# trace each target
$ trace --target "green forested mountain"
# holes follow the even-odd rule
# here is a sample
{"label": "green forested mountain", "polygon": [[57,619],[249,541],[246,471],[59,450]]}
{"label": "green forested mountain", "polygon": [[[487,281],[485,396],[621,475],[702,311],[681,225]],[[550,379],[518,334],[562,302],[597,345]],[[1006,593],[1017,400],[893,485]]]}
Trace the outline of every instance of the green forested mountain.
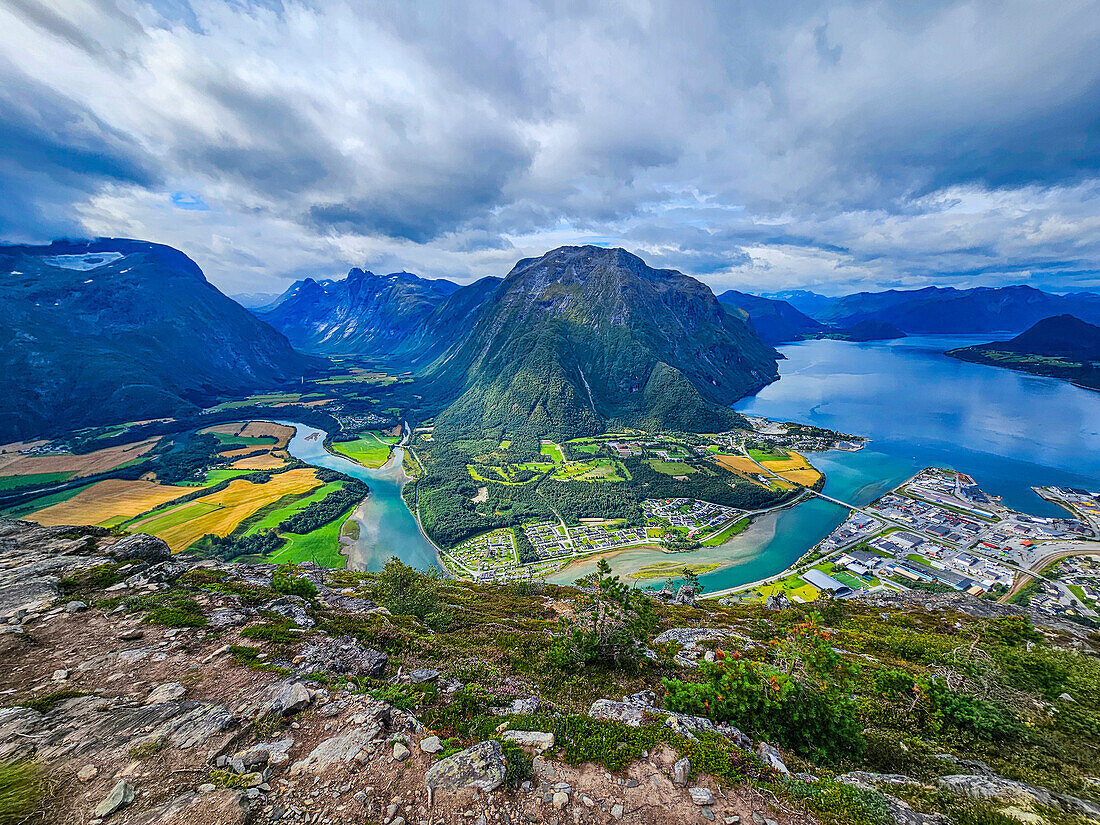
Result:
{"label": "green forested mountain", "polygon": [[501,428],[513,433],[561,437],[597,432],[609,425],[704,431],[726,428],[738,419],[726,406],[777,378],[776,354],[741,317],[722,308],[707,286],[675,270],[655,270],[625,250],[584,246],[558,248],[536,259],[521,260],[483,303],[467,334],[425,370],[426,385],[441,399],[456,397],[437,422],[442,429],[460,431]]}
{"label": "green forested mountain", "polygon": [[995,366],[1000,366],[1045,376],[1061,378],[1094,389],[1100,389],[1100,328],[1067,314],[1041,320],[1024,332],[1009,340],[976,345],[949,351],[948,355],[963,360]]}
{"label": "green forested mountain", "polygon": [[169,247],[140,241],[105,239],[92,242],[56,242],[48,246],[0,246],[0,388],[7,400],[0,408],[0,441],[53,434],[83,426],[189,413],[216,397],[274,386],[295,378],[313,366],[312,360],[294,351],[285,337],[217,290],[185,254]]}

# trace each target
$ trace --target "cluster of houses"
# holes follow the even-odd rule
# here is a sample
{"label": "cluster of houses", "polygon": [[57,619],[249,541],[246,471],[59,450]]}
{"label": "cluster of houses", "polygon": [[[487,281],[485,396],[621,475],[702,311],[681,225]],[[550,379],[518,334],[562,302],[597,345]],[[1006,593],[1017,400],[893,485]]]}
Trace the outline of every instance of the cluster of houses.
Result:
{"label": "cluster of houses", "polygon": [[570,538],[560,523],[548,521],[524,525],[523,530],[541,558],[556,558],[571,555],[573,551],[573,546]]}
{"label": "cluster of houses", "polygon": [[584,550],[592,550],[597,549],[608,550],[645,541],[648,537],[645,528],[627,528],[619,530],[609,530],[601,525],[584,524],[569,529],[575,546]]}
{"label": "cluster of houses", "polygon": [[685,528],[689,537],[711,532],[744,512],[731,507],[708,502],[685,498],[673,498],[658,500],[647,500],[642,504],[646,519],[658,519],[668,522],[671,526]]}

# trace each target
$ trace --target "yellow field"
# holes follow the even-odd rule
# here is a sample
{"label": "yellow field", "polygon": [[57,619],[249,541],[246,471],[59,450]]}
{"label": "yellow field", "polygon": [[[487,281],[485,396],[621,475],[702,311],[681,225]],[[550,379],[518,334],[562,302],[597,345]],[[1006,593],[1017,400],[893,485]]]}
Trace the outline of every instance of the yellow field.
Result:
{"label": "yellow field", "polygon": [[796,484],[809,487],[816,483],[821,474],[816,469],[809,469],[805,470],[798,470],[786,471],[779,474],[784,478]]}
{"label": "yellow field", "polygon": [[272,448],[285,448],[294,431],[293,428],[267,421],[250,421],[238,434],[242,436],[253,438],[267,436],[272,436],[278,439]]}
{"label": "yellow field", "polygon": [[104,472],[144,455],[157,443],[158,439],[154,438],[139,442],[114,446],[82,455],[67,454],[40,456],[31,456],[21,455],[15,452],[0,454],[0,476],[26,475],[30,474],[72,472],[78,477]]}
{"label": "yellow field", "polygon": [[286,495],[306,493],[321,485],[312,469],[301,468],[275,475],[267,482],[259,485],[243,480],[234,480],[224,489],[147,518],[130,526],[131,532],[149,531],[166,541],[174,552],[185,549],[206,534],[227,535],[243,520],[265,506]]}
{"label": "yellow field", "polygon": [[764,465],[770,470],[780,475],[785,479],[795,484],[811,486],[819,479],[821,474],[801,454],[791,451],[787,459],[765,461]]}
{"label": "yellow field", "polygon": [[280,451],[240,459],[234,462],[229,466],[233,469],[252,470],[262,470],[275,469],[281,467],[285,464],[285,455]]}
{"label": "yellow field", "polygon": [[753,474],[758,474],[762,472],[761,468],[751,459],[743,456],[722,454],[714,456],[718,463],[725,468],[734,472]]}
{"label": "yellow field", "polygon": [[134,517],[159,505],[183,495],[188,491],[184,488],[158,484],[150,481],[109,479],[90,486],[69,500],[53,505],[26,517],[45,526],[66,525],[91,525],[96,524],[113,525]]}

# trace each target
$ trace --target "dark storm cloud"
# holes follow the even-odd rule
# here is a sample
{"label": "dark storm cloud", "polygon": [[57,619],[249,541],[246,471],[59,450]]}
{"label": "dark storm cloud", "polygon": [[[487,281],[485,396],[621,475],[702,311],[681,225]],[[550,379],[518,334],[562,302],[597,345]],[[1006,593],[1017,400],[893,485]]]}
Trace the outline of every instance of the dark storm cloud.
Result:
{"label": "dark storm cloud", "polygon": [[0,185],[14,194],[0,208],[0,230],[11,237],[46,239],[57,233],[139,235],[174,244],[195,255],[213,279],[249,291],[257,280],[307,272],[330,275],[353,263],[467,279],[506,272],[517,257],[588,239],[631,247],[653,263],[701,275],[716,287],[812,286],[827,290],[900,284],[1026,281],[1094,285],[1100,264],[1100,19],[1094,2],[894,2],[683,3],[639,0],[618,3],[494,2],[222,2],[218,0],[10,0],[0,8]]}

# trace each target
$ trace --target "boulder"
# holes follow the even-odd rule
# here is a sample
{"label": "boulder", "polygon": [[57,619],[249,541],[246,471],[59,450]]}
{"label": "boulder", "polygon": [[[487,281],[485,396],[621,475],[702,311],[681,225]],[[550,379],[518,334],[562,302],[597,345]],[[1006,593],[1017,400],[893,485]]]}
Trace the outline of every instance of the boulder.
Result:
{"label": "boulder", "polygon": [[496,790],[504,781],[506,770],[506,763],[500,743],[494,740],[490,740],[478,744],[440,760],[431,766],[426,773],[425,782],[429,790],[458,790],[470,787],[476,788],[487,792]]}
{"label": "boulder", "polygon": [[693,803],[700,807],[714,805],[715,799],[713,792],[706,788],[702,787],[693,787],[688,790]]}
{"label": "boulder", "polygon": [[106,554],[118,562],[135,561],[143,561],[153,563],[166,561],[171,558],[171,551],[169,547],[162,539],[146,534],[135,534],[127,536],[106,549]]}
{"label": "boulder", "polygon": [[248,614],[242,611],[227,607],[221,607],[212,611],[208,616],[208,624],[213,627],[219,628],[239,626],[247,622],[248,618]]}
{"label": "boulder", "polygon": [[125,778],[115,784],[105,799],[101,801],[94,811],[94,817],[102,819],[109,816],[132,802],[135,795],[135,786]]}
{"label": "boulder", "polygon": [[439,671],[431,669],[414,669],[403,675],[398,679],[399,683],[404,684],[419,684],[438,680],[440,675]]}
{"label": "boulder", "polygon": [[491,708],[491,711],[497,715],[525,715],[534,713],[538,709],[539,703],[539,698],[534,696],[515,698],[508,706]]}
{"label": "boulder", "polygon": [[1055,793],[1043,788],[994,776],[970,775],[963,774],[939,777],[936,781],[937,786],[950,793],[974,799],[995,799],[1012,804],[1021,804],[1025,806],[1036,804],[1059,809],[1064,812],[1100,821],[1100,804],[1064,794]]}
{"label": "boulder", "polygon": [[672,777],[673,784],[678,787],[682,787],[686,786],[691,769],[690,761],[687,757],[683,757],[673,764]]}
{"label": "boulder", "polygon": [[305,608],[308,604],[305,599],[295,596],[285,596],[266,604],[263,608],[289,619],[298,627],[308,629],[314,627],[315,623]]}
{"label": "boulder", "polygon": [[365,758],[368,752],[367,747],[380,735],[382,728],[376,721],[369,724],[357,725],[343,733],[323,741],[316,746],[307,757],[295,763],[290,770],[290,775],[298,775],[304,773],[319,775],[332,766],[341,765]]}
{"label": "boulder", "polygon": [[355,638],[349,635],[336,638],[327,638],[305,648],[297,661],[296,668],[300,675],[317,672],[343,676],[379,678],[383,676],[389,659],[385,653],[365,647]]}
{"label": "boulder", "polygon": [[764,742],[759,742],[756,746],[756,750],[757,754],[763,763],[769,768],[776,771],[784,776],[789,775],[789,771],[782,758],[778,750],[773,746]]}
{"label": "boulder", "polygon": [[443,749],[442,742],[438,736],[433,735],[425,738],[420,741],[419,746],[422,752],[430,754],[440,753]]}
{"label": "boulder", "polygon": [[271,691],[270,711],[277,714],[288,716],[305,709],[311,701],[311,697],[307,688],[299,682],[292,680],[284,680],[275,685]]}

